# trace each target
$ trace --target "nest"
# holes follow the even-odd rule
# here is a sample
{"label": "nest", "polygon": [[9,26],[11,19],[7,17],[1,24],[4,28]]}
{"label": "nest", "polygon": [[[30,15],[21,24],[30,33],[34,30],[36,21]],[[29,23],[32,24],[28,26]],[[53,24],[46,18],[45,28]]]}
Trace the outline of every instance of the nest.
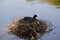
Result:
{"label": "nest", "polygon": [[20,19],[16,21],[11,23],[8,27],[9,27],[10,32],[11,32],[15,35],[21,38],[27,38],[29,40],[37,40],[38,35],[39,36],[42,36],[45,32],[48,26],[47,25],[45,21],[43,20],[38,20],[37,19],[35,20],[30,21],[32,20],[26,20]]}

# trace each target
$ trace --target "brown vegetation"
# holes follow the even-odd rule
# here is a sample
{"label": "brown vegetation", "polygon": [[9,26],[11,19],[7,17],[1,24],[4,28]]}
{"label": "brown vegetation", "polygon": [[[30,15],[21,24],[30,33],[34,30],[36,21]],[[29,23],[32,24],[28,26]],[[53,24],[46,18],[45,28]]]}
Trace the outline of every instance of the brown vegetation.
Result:
{"label": "brown vegetation", "polygon": [[47,25],[46,21],[42,20],[36,20],[38,19],[32,20],[26,20],[20,19],[18,20],[16,21],[18,22],[14,22],[12,23],[8,26],[10,31],[11,32],[15,35],[21,38],[27,38],[29,40],[37,40],[38,35],[39,36],[42,36],[45,32],[48,26]]}

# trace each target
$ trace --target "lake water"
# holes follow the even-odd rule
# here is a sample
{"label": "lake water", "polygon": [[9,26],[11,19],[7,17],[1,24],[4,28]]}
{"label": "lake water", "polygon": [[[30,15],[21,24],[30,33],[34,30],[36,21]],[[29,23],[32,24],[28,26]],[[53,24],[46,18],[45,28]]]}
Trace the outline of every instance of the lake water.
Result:
{"label": "lake water", "polygon": [[[5,26],[13,21],[11,20],[15,18],[23,18],[25,16],[31,16],[31,17],[35,14],[39,15],[38,16],[37,19],[41,19],[48,20],[55,26],[53,30],[53,31],[48,34],[43,35],[43,38],[42,36],[41,40],[60,40],[60,9],[52,5],[50,5],[47,3],[43,2],[39,2],[35,0],[34,2],[26,2],[26,0],[0,0],[0,40],[12,40],[12,39],[15,40],[21,40],[23,39],[15,38],[14,37],[13,35],[10,35],[3,31],[8,27]],[[56,34],[55,35],[53,34],[55,31]],[[11,19],[11,18],[12,18],[12,19]],[[13,38],[14,38],[14,39],[13,39]],[[40,39],[39,39],[39,40],[40,40]]]}

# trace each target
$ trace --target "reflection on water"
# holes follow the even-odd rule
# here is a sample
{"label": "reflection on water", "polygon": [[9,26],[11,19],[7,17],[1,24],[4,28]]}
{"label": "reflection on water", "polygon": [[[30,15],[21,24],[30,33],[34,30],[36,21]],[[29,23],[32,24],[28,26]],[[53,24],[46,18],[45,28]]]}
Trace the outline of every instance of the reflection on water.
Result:
{"label": "reflection on water", "polygon": [[28,2],[32,2],[34,0],[25,0]]}
{"label": "reflection on water", "polygon": [[[38,15],[38,18],[37,19],[44,19],[44,20],[47,20],[47,19],[52,22],[53,25],[55,25],[56,26],[55,29],[51,32],[49,34],[46,34],[42,37],[42,40],[48,40],[49,39],[49,40],[60,40],[60,9],[58,9],[51,5],[49,5],[47,3],[43,3],[41,2],[38,4],[38,2],[35,1],[35,4],[30,4],[30,3],[26,2],[26,0],[0,0],[1,2],[0,2],[0,33],[1,33],[0,36],[1,38],[0,38],[1,40],[12,40],[12,39],[14,36],[8,36],[8,34],[7,33],[1,32],[2,31],[6,28],[6,24],[11,23],[12,20],[11,20],[11,16],[13,18],[19,17],[20,18],[24,16],[33,16],[34,14],[37,14]],[[53,32],[57,33],[54,35]],[[15,39],[15,40],[19,40],[19,39]],[[60,8],[59,6],[58,8]],[[4,35],[4,37],[2,35]],[[3,34],[1,35],[1,34]],[[60,2],[59,2],[60,3]],[[37,4],[36,3],[37,3]],[[55,5],[55,4],[54,4]],[[1,36],[2,36],[2,37]]]}
{"label": "reflection on water", "polygon": [[41,2],[47,2],[53,5],[57,6],[57,8],[60,8],[60,0],[25,0],[28,2],[38,1]]}
{"label": "reflection on water", "polygon": [[56,6],[59,8],[60,8],[60,0],[42,0],[44,1]]}
{"label": "reflection on water", "polygon": [[60,0],[45,0],[43,1],[50,2],[52,4],[56,5],[60,5]]}

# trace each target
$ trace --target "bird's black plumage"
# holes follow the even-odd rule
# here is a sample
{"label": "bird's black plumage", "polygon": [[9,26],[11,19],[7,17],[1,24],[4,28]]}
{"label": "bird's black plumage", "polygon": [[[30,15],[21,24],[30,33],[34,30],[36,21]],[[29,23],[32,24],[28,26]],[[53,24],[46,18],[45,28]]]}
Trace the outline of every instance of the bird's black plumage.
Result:
{"label": "bird's black plumage", "polygon": [[34,17],[24,17],[23,20],[35,20],[37,16],[37,15],[32,16]]}

